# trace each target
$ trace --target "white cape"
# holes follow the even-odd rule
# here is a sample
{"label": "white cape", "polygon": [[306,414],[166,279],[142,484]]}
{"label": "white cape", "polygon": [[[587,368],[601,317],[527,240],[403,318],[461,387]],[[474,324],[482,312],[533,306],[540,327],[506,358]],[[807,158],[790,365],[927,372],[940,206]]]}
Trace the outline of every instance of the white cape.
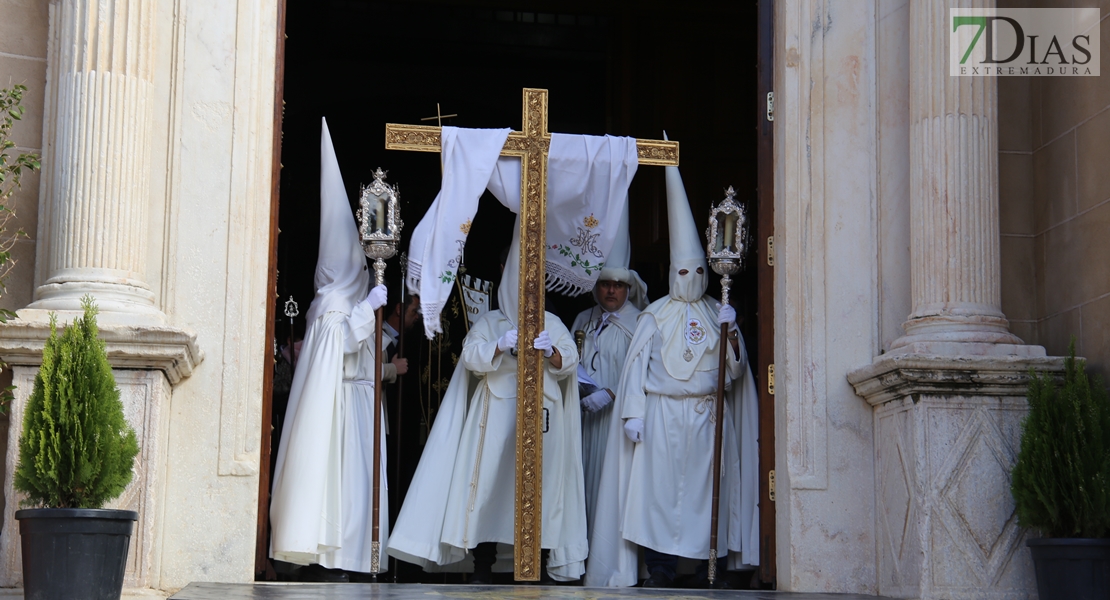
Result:
{"label": "white cape", "polygon": [[[583,370],[598,386],[612,390],[615,395],[619,387],[621,374],[640,311],[629,300],[615,315],[608,318],[608,324],[601,333],[597,334],[598,323],[603,310],[598,306],[582,311],[577,317],[572,327],[573,331],[582,331],[586,334],[583,345],[583,355],[580,360]],[[594,521],[594,513],[613,409],[613,402],[598,411],[582,413],[583,464],[585,483],[586,513],[590,526]]]}
{"label": "white cape", "polygon": [[[721,506],[719,516],[720,526],[727,534],[719,537],[719,544],[728,546],[728,569],[759,565],[758,460],[758,397],[753,378],[747,366],[747,356],[741,339],[739,363],[743,366],[739,377],[725,394],[726,412],[731,418],[725,425],[731,425],[740,440],[731,449],[740,456],[722,456],[722,463],[726,465],[732,460],[740,462],[739,494],[733,494]],[[632,586],[638,583],[638,545],[626,539],[623,527],[626,520],[635,445],[624,435],[622,418],[611,419],[596,509],[590,532],[590,553],[585,580],[587,586]],[[622,414],[629,386],[643,385],[646,375],[638,370],[646,367],[656,329],[653,316],[643,313],[639,321],[648,326],[638,326],[632,341],[614,408],[615,414]],[[705,538],[708,543],[709,532],[706,526]]]}
{"label": "white cape", "polygon": [[[387,554],[433,571],[452,564],[463,568],[469,550],[482,542],[513,543],[515,455],[516,359],[505,353],[492,357],[498,337],[512,326],[498,309],[489,313],[470,330],[464,343],[464,350],[445,395],[393,531]],[[549,549],[548,572],[555,580],[574,580],[582,575],[588,550],[582,490],[580,412],[576,381],[577,354],[571,336],[556,316],[546,313],[546,328],[563,357],[563,369],[545,369],[544,404],[550,415],[550,430],[544,434],[544,455],[541,548]],[[513,570],[501,560],[493,566],[495,571]]]}
{"label": "white cape", "polygon": [[[277,456],[270,514],[272,526],[271,557],[298,564],[314,564],[360,572],[371,572],[371,505],[373,450],[373,354],[370,350],[374,328],[374,314],[364,302],[353,307],[350,317],[340,312],[326,312],[309,326],[291,387],[286,419]],[[388,538],[388,496],[385,477],[385,437],[383,417],[381,435],[380,540],[383,548]],[[387,561],[380,561],[383,572]]]}

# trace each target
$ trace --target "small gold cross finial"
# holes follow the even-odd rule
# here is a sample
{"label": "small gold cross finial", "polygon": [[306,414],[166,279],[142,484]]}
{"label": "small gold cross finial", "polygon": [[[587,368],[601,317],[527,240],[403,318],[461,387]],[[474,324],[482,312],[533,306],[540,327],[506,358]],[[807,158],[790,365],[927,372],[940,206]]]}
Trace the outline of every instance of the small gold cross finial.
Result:
{"label": "small gold cross finial", "polygon": [[437,126],[442,127],[442,119],[447,118],[457,117],[457,114],[442,115],[440,111],[440,105],[441,104],[437,103],[437,112],[436,116],[428,117],[419,119],[423,121],[437,120]]}

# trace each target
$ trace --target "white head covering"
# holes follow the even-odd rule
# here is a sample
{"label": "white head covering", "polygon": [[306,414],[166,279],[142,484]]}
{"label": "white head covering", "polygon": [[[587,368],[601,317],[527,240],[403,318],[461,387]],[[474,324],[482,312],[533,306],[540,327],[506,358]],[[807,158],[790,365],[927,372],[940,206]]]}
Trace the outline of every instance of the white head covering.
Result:
{"label": "white head covering", "polygon": [[367,296],[370,279],[357,228],[345,189],[326,120],[322,119],[321,142],[320,203],[320,235],[318,259],[314,279],[316,294],[306,314],[307,323],[311,324],[319,317],[328,312],[336,311],[349,314],[354,305]]}
{"label": "white head covering", "polygon": [[514,221],[513,230],[513,236],[500,281],[497,292],[498,308],[515,328],[519,327],[518,319],[520,247],[520,216],[518,212]]}
{"label": "white head covering", "polygon": [[[626,303],[630,303],[638,309],[643,310],[648,304],[646,285],[636,271],[629,269],[630,259],[629,214],[628,200],[626,197],[613,248],[605,261],[605,265],[599,273],[598,281],[616,281],[624,283],[630,287]],[[600,303],[596,284],[593,291],[594,299]]]}
{"label": "white head covering", "polygon": [[[670,296],[676,300],[690,302],[700,299],[705,293],[708,283],[708,272],[705,251],[700,241],[698,230],[693,218],[678,166],[665,167],[667,198],[668,224],[670,235],[670,251],[671,263],[669,276]],[[689,272],[685,275],[677,274],[684,268]],[[696,273],[700,266],[702,274]],[[663,139],[667,139],[665,131]]]}
{"label": "white head covering", "polygon": [[[686,381],[697,371],[709,371],[717,368],[717,352],[720,337],[715,311],[704,297],[708,284],[708,270],[705,252],[701,244],[678,167],[666,167],[667,200],[671,263],[669,296],[654,303],[645,312],[653,315],[662,338],[662,357],[667,372],[676,379]],[[683,275],[678,274],[684,269],[688,272]]]}

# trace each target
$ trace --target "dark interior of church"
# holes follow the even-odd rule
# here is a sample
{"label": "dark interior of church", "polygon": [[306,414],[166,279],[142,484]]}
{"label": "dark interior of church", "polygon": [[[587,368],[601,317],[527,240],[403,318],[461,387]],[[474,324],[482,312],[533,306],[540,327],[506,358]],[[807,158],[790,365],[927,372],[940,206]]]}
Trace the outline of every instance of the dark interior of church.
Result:
{"label": "dark interior of church", "polygon": [[[388,170],[387,183],[399,184],[405,237],[401,249],[439,190],[439,155],[384,149],[385,123],[436,124],[437,105],[446,126],[521,129],[521,88],[549,89],[549,130],[555,132],[661,139],[664,131],[681,145],[680,168],[696,221],[704,228],[711,203],[722,200],[729,185],[748,209],[751,224],[757,222],[757,112],[764,104],[757,92],[756,2],[689,0],[685,2],[637,1],[449,1],[287,0],[278,256],[278,343],[288,340],[288,328],[281,304],[292,295],[299,304],[302,317],[311,301],[319,231],[319,158],[320,118],[326,116],[350,200],[356,202],[360,185],[369,183],[376,168]],[[651,300],[666,294],[669,262],[664,168],[641,165],[630,190],[632,265],[647,283]],[[499,277],[498,256],[511,239],[514,216],[486,192],[464,249],[467,274],[496,283]],[[399,432],[408,460],[390,457],[391,512],[396,514],[419,453],[430,415],[405,407]],[[750,267],[734,278],[733,294],[751,362],[756,365],[756,272]],[[572,299],[548,294],[548,309],[568,323],[593,301],[589,294]],[[428,361],[431,354],[418,325],[405,337],[410,364]],[[405,379],[405,399],[429,387],[435,372],[416,366]],[[424,575],[414,568],[401,570],[400,581],[444,582],[444,575]],[[398,259],[388,261],[387,286],[400,286]],[[713,275],[708,293],[719,296],[719,278]]]}

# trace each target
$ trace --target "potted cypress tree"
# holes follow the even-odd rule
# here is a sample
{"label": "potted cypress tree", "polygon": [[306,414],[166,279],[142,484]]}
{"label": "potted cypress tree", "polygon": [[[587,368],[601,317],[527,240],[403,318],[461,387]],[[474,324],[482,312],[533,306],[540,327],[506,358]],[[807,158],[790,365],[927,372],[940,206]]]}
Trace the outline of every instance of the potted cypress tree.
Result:
{"label": "potted cypress tree", "polygon": [[127,553],[134,522],[139,515],[134,511],[101,509],[102,505],[120,495],[132,478],[132,467],[138,448],[135,431],[126,422],[120,397],[96,323],[97,310],[90,296],[82,299],[84,314],[58,334],[55,315],[51,319],[51,332],[43,352],[43,361],[23,416],[23,431],[19,441],[19,459],[14,476],[14,487],[27,496],[22,505],[36,507],[15,512],[20,527],[25,599],[120,599]]}
{"label": "potted cypress tree", "polygon": [[1085,372],[1085,360],[1075,358],[1075,343],[1073,338],[1065,364],[1065,377],[1061,384],[1048,375],[1031,374],[1028,395],[1030,411],[1023,424],[1020,454],[1012,473],[1012,490],[1020,525],[1039,531],[1044,537],[1028,539],[1035,568],[1040,600],[1106,600],[1110,595],[1110,401],[1101,381],[1097,379],[1092,383]]}

